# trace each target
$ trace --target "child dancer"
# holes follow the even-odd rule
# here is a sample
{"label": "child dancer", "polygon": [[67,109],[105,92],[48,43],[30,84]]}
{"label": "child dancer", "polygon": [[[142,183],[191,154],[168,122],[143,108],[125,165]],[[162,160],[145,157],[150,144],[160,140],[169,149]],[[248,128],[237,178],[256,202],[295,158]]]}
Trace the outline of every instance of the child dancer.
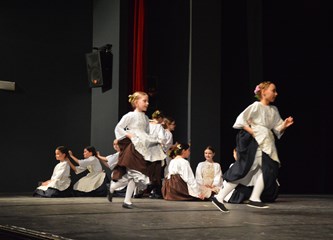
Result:
{"label": "child dancer", "polygon": [[196,170],[196,179],[200,187],[202,192],[207,193],[210,197],[213,193],[217,194],[222,186],[222,173],[220,164],[214,161],[213,157],[215,156],[215,151],[211,146],[207,146],[204,152],[205,161],[198,164]]}
{"label": "child dancer", "polygon": [[[149,120],[145,113],[149,105],[147,93],[139,91],[129,96],[129,100],[134,110],[124,115],[115,127],[115,133],[120,149],[118,164],[114,171],[125,170],[127,175],[128,181],[125,198],[122,207],[131,209],[133,206],[131,199],[137,184],[141,183],[146,185],[161,178],[159,169],[161,168],[161,160],[165,159],[165,154],[161,146],[161,143],[157,137],[149,134],[150,131]],[[113,179],[117,180],[121,179],[123,173],[121,174],[114,174]],[[112,184],[110,189],[112,193],[117,187],[118,183]]]}
{"label": "child dancer", "polygon": [[70,174],[69,156],[68,149],[63,146],[58,146],[55,151],[55,157],[59,162],[54,168],[53,173],[50,180],[42,182],[40,186],[34,191],[33,196],[36,197],[68,197],[72,196],[72,192],[69,188],[71,183]]}
{"label": "child dancer", "polygon": [[[164,115],[160,110],[156,110],[152,115],[152,118],[149,122],[150,130],[150,135],[156,136],[161,144],[163,151],[166,144],[167,139],[166,138],[165,130],[162,124],[164,120]],[[148,186],[149,198],[158,199],[163,198],[162,195],[161,191],[162,183],[162,176],[164,176],[164,169],[165,163],[164,159],[161,159],[161,164],[162,162],[161,168],[158,170],[161,177],[154,182],[153,182]],[[163,168],[163,173],[162,171]]]}
{"label": "child dancer", "polygon": [[[99,152],[97,152],[97,158],[101,160],[104,165],[111,170],[111,181],[108,185],[107,183],[107,198],[109,202],[112,202],[112,198],[114,194],[114,191],[113,193],[109,192],[111,191],[111,185],[113,181],[112,179],[113,177],[113,171],[116,166],[118,163],[118,159],[120,150],[117,139],[116,138],[113,142],[113,146],[116,151],[116,153],[106,156],[101,156]],[[122,179],[118,180],[119,182],[118,184],[119,185],[117,189],[113,190],[117,193],[117,196],[119,196],[123,195],[124,191],[124,189],[127,185],[128,184],[128,180],[124,177]],[[121,184],[119,184],[119,183],[123,183]]]}
{"label": "child dancer", "polygon": [[[173,133],[172,133],[175,129],[176,125],[175,121],[172,117],[168,116],[169,117],[165,117],[164,120],[163,124],[165,129],[166,141],[163,147],[164,151],[167,153],[173,149],[178,144],[177,141],[174,145],[173,140]],[[164,176],[165,178],[168,174],[168,166],[172,158],[171,159],[170,154],[167,154],[167,155],[164,168]],[[172,152],[171,154],[173,154]]]}
{"label": "child dancer", "polygon": [[189,163],[187,159],[190,154],[190,148],[189,144],[178,144],[175,148],[174,152],[175,156],[170,162],[168,175],[165,179],[162,188],[162,192],[164,200],[193,200],[209,198],[210,196],[210,192],[202,193],[198,184],[195,178]]}
{"label": "child dancer", "polygon": [[96,156],[97,155],[96,150],[93,146],[87,146],[83,152],[84,159],[79,159],[75,157],[71,151],[69,151],[70,157],[80,166],[75,166],[70,162],[69,162],[72,169],[78,174],[86,170],[90,171],[87,175],[81,178],[73,185],[74,195],[79,197],[84,196],[94,197],[105,196],[107,195],[106,186],[107,180],[106,173],[103,171],[102,166],[99,160]]}
{"label": "child dancer", "polygon": [[113,142],[113,147],[115,151],[116,149],[116,153],[106,156],[101,156],[99,152],[97,151],[96,157],[100,160],[101,160],[104,165],[112,171],[114,169],[118,162],[119,151],[120,151],[117,139],[116,138]]}
{"label": "child dancer", "polygon": [[243,111],[237,118],[233,128],[240,129],[236,139],[237,161],[224,173],[223,178],[227,181],[222,190],[220,190],[219,194],[212,198],[212,202],[221,212],[230,212],[224,205],[223,201],[228,194],[239,184],[247,186],[250,181],[254,182],[254,187],[247,206],[258,208],[266,208],[270,207],[261,201],[261,196],[264,191],[270,191],[274,192],[276,188],[276,180],[280,163],[277,152],[274,133],[279,139],[286,129],[294,123],[293,118],[289,117],[284,120],[281,119],[277,106],[271,105],[277,96],[276,86],[272,82],[266,81],[257,85],[254,92],[256,97],[259,101],[254,102]]}

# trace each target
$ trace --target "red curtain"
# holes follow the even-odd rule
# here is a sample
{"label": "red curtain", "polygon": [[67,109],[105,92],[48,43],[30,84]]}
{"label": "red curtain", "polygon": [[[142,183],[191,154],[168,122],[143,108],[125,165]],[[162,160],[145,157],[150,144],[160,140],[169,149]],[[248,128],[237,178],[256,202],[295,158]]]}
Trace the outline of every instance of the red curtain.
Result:
{"label": "red curtain", "polygon": [[133,35],[133,83],[132,88],[133,92],[138,91],[145,91],[144,68],[144,36],[145,4],[145,0],[133,0],[134,4]]}

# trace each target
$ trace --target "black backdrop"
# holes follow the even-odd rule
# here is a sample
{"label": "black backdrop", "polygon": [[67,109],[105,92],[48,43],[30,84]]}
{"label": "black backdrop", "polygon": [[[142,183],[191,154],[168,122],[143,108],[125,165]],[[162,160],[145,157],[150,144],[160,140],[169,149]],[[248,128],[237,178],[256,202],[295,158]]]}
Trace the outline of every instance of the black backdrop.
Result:
{"label": "black backdrop", "polygon": [[[328,84],[332,75],[329,69],[332,65],[331,48],[332,31],[329,27],[332,20],[329,13],[333,5],[322,1],[213,1],[193,2],[192,49],[192,92],[191,139],[192,144],[191,165],[194,170],[198,162],[203,160],[202,152],[205,146],[212,145],[217,149],[217,160],[225,171],[233,161],[232,152],[235,142],[236,131],[232,126],[238,114],[247,106],[254,101],[253,92],[256,84],[265,79],[276,83],[279,95],[275,103],[283,118],[293,116],[296,124],[288,129],[281,139],[276,141],[282,165],[279,178],[282,193],[308,193],[317,194],[332,193],[332,158],[328,150],[332,116],[328,112],[331,107],[331,102]],[[170,53],[188,51],[181,43],[175,44],[181,35],[174,36],[175,29],[170,30],[170,26],[174,26],[173,12],[154,1],[155,4],[160,6],[154,14],[160,18],[153,18],[155,26],[162,26],[158,31],[150,32],[150,42],[154,41],[148,63],[155,65],[158,58],[159,66],[166,67],[175,64],[168,55],[161,55],[162,51]],[[187,112],[180,112],[186,103],[187,85],[182,86],[178,84],[179,72],[172,76],[155,67],[155,75],[166,78],[164,83],[173,86],[163,88],[165,101],[171,105],[160,104],[166,112],[178,111],[176,117],[184,122],[182,129],[176,128],[175,140],[186,139],[186,128]],[[182,23],[186,12],[177,18]],[[211,49],[215,49],[220,54],[218,59]],[[219,124],[213,124],[215,118],[219,119]],[[178,58],[173,58],[178,63],[184,63]],[[179,3],[172,2],[175,8]],[[172,46],[169,52],[167,46]],[[189,29],[185,26],[185,32]],[[207,86],[213,84],[213,88]]]}
{"label": "black backdrop", "polygon": [[72,149],[77,156],[82,156],[83,148],[90,143],[90,123],[91,103],[90,90],[88,86],[85,53],[91,52],[92,30],[92,6],[90,1],[12,1],[1,1],[0,6],[0,26],[1,30],[0,43],[0,79],[17,83],[15,92],[0,90],[1,119],[0,124],[0,141],[1,157],[0,192],[32,192],[37,185],[38,181],[50,179],[56,162],[54,155],[55,148],[59,145],[65,145]]}

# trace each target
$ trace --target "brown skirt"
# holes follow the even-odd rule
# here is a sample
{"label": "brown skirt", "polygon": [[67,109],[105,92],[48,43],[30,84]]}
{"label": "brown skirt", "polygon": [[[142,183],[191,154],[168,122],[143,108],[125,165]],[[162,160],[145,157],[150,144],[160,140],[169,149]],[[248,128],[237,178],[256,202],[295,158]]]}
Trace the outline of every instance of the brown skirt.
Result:
{"label": "brown skirt", "polygon": [[138,171],[145,175],[149,177],[150,181],[153,183],[157,183],[161,181],[161,161],[150,162],[145,160],[141,154],[137,151],[129,138],[124,138],[126,139],[119,140],[118,143],[120,150],[117,166],[113,169],[113,180],[119,180],[126,172],[126,168]]}
{"label": "brown skirt", "polygon": [[170,176],[170,179],[165,178],[162,188],[162,194],[164,199],[167,200],[176,200],[174,201],[181,200],[197,200],[197,198],[190,196],[188,192],[188,188],[186,182],[181,178],[179,174],[175,174]]}

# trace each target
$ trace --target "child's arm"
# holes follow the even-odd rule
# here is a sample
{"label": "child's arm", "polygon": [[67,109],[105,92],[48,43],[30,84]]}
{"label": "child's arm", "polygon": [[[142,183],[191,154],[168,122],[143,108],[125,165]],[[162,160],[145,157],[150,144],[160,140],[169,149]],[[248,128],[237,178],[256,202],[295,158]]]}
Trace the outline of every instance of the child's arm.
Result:
{"label": "child's arm", "polygon": [[102,163],[105,167],[109,168],[108,161],[106,157],[105,156],[101,156],[99,151],[97,151],[97,155],[96,156]]}
{"label": "child's arm", "polygon": [[242,128],[250,134],[250,135],[254,136],[254,132],[252,128],[249,126],[245,126]]}
{"label": "child's arm", "polygon": [[69,150],[69,154],[72,159],[78,164],[79,164],[79,159],[74,156],[71,150]]}
{"label": "child's arm", "polygon": [[107,162],[108,161],[106,157],[105,156],[101,156],[99,151],[97,151],[97,153],[96,157],[101,160]]}

